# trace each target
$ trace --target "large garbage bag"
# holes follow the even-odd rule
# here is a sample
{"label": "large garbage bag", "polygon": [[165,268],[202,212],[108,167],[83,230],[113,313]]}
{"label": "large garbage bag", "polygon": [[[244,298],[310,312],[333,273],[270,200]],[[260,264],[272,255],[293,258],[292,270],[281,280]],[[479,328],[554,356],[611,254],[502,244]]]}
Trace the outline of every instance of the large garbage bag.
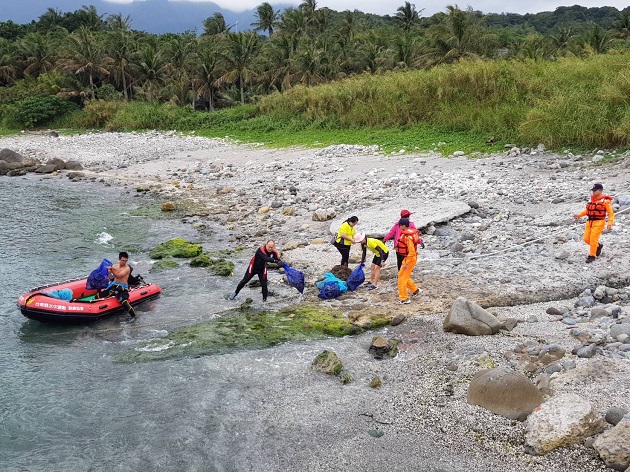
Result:
{"label": "large garbage bag", "polygon": [[105,289],[109,282],[108,276],[108,272],[107,268],[113,264],[107,259],[103,259],[101,263],[98,268],[91,272],[87,279],[86,286],[86,290],[98,290]]}
{"label": "large garbage bag", "polygon": [[323,284],[318,297],[324,299],[329,299],[336,298],[342,294],[342,292],[338,283],[333,281],[330,281]]}
{"label": "large garbage bag", "polygon": [[68,301],[72,300],[73,293],[71,289],[67,288],[57,290],[53,289],[49,290],[42,290],[41,293],[50,297],[62,300]]}
{"label": "large garbage bag", "polygon": [[362,263],[355,269],[352,272],[348,278],[347,282],[348,288],[351,292],[357,289],[365,280],[365,276],[363,268],[366,264]]}
{"label": "large garbage bag", "polygon": [[303,293],[305,286],[305,280],[303,272],[297,270],[293,268],[286,262],[283,265],[287,279],[288,283],[292,286],[296,288],[300,293]]}
{"label": "large garbage bag", "polygon": [[335,298],[339,296],[348,290],[346,282],[336,277],[332,273],[328,272],[324,274],[324,279],[316,283],[316,287],[320,289],[320,293],[318,295],[319,298],[328,299]]}

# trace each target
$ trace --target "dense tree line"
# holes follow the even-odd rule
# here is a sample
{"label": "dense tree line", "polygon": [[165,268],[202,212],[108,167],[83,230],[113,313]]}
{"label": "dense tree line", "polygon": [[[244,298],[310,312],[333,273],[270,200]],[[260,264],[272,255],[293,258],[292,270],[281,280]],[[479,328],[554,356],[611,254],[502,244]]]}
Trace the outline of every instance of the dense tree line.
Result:
{"label": "dense tree line", "polygon": [[219,12],[203,21],[203,32],[156,35],[133,30],[130,18],[119,15],[101,16],[92,5],[66,14],[51,8],[30,24],[0,23],[0,105],[15,102],[35,94],[54,95],[80,103],[87,99],[168,101],[207,110],[247,101],[276,90],[285,90],[300,85],[311,86],[362,73],[376,74],[392,70],[429,68],[467,58],[476,59],[518,58],[538,60],[553,60],[561,56],[582,56],[605,53],[612,48],[627,48],[630,31],[630,8],[620,11],[614,8],[559,7],[556,11],[532,15],[496,14],[485,15],[475,10],[449,6],[442,12],[426,18],[414,4],[405,1],[393,16],[380,16],[354,11],[337,12],[327,8],[318,8],[316,0],[305,0],[299,7],[276,10],[266,1],[256,8],[256,20],[247,31],[235,32]]}

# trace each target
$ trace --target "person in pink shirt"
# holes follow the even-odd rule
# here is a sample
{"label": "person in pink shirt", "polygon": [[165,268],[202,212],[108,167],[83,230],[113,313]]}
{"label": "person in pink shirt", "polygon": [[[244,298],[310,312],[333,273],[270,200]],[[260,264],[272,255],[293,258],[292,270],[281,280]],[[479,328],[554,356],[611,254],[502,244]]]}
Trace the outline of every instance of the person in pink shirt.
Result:
{"label": "person in pink shirt", "polygon": [[[386,242],[391,239],[395,240],[394,241],[394,248],[398,248],[398,242],[401,235],[401,231],[398,220],[397,220],[382,241]],[[401,266],[405,256],[400,254],[396,251],[398,271],[400,271]],[[402,209],[400,213],[400,218],[409,218],[413,213],[406,209]],[[413,222],[409,222],[409,229],[417,229]]]}

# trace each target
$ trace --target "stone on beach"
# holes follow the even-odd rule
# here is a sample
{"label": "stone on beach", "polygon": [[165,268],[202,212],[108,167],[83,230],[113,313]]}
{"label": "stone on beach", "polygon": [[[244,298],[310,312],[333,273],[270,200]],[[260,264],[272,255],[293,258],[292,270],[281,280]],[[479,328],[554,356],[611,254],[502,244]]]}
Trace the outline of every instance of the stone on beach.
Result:
{"label": "stone on beach", "polygon": [[497,334],[503,324],[493,315],[474,302],[468,300],[463,297],[458,297],[453,304],[449,313],[445,319],[443,325],[444,331],[449,331],[458,334],[464,334],[472,336]]}
{"label": "stone on beach", "polygon": [[500,415],[515,420],[524,421],[533,410],[543,402],[543,396],[535,385],[523,374],[504,368],[481,370],[470,382],[467,393],[468,404],[479,406]]}

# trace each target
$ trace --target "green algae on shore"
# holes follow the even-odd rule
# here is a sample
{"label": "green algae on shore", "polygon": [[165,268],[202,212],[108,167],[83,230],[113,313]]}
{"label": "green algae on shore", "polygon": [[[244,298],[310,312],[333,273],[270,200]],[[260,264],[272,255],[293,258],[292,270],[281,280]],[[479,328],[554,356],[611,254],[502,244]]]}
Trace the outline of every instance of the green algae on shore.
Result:
{"label": "green algae on shore", "polygon": [[[340,312],[311,305],[299,305],[284,308],[279,311],[255,311],[248,309],[239,313],[230,313],[212,321],[175,329],[163,338],[151,341],[133,351],[122,354],[118,359],[119,362],[145,362],[168,359],[218,354],[244,349],[260,349],[270,347],[287,341],[304,341],[329,337],[339,337],[362,333],[364,329],[355,325]],[[388,318],[379,316],[373,320],[372,329],[389,324]]]}
{"label": "green algae on shore", "polygon": [[221,257],[215,259],[211,257],[211,253],[203,253],[190,260],[190,267],[206,267],[211,274],[221,276],[229,276],[233,275],[234,268],[235,266],[233,262]]}
{"label": "green algae on shore", "polygon": [[189,242],[182,238],[176,238],[160,244],[150,251],[149,256],[153,259],[162,259],[170,257],[183,258],[192,258],[201,254],[203,250],[201,245]]}

